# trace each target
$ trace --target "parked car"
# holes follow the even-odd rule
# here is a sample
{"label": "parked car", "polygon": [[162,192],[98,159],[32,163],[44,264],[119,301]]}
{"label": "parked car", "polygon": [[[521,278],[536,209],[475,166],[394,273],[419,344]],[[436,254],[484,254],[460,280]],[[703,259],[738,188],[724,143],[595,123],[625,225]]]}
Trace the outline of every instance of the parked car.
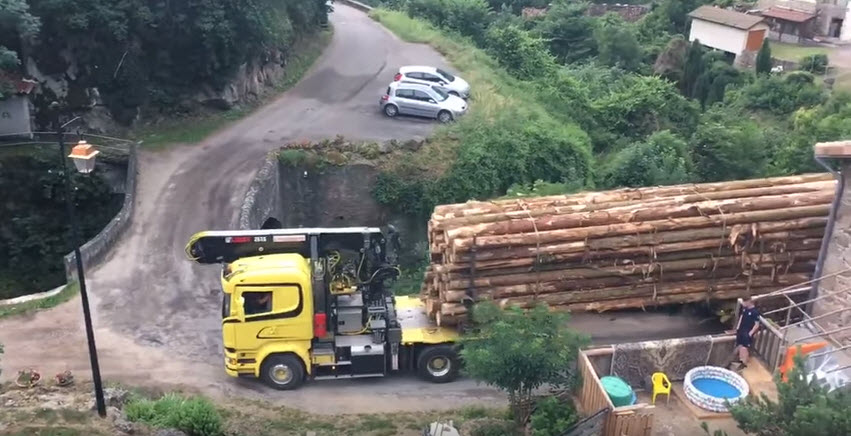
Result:
{"label": "parked car", "polygon": [[402,66],[394,77],[394,81],[406,80],[424,84],[437,85],[446,88],[447,92],[451,94],[465,99],[469,97],[470,93],[470,86],[465,80],[439,68],[426,66]]}
{"label": "parked car", "polygon": [[389,117],[394,117],[399,114],[436,118],[443,123],[447,123],[456,119],[466,113],[467,103],[461,98],[424,84],[393,82],[388,87],[385,94],[380,98],[380,109]]}

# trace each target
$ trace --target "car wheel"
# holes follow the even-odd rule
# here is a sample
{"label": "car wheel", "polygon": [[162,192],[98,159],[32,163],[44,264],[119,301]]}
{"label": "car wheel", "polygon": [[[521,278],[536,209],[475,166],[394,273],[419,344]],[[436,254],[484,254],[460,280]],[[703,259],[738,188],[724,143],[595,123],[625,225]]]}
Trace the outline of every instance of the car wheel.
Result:
{"label": "car wheel", "polygon": [[445,111],[441,111],[438,115],[438,120],[442,123],[448,123],[452,121],[453,119],[452,115],[449,111],[443,110]]}
{"label": "car wheel", "polygon": [[418,375],[423,379],[435,383],[445,383],[453,381],[457,377],[460,367],[460,362],[458,354],[454,346],[450,345],[437,345],[428,347],[422,351],[418,359],[417,364]]}
{"label": "car wheel", "polygon": [[395,105],[391,104],[389,104],[384,107],[384,112],[386,116],[391,117],[395,117],[398,113],[398,109]]}
{"label": "car wheel", "polygon": [[449,94],[457,97],[460,97],[460,94],[458,92],[454,91],[450,91]]}
{"label": "car wheel", "polygon": [[290,390],[295,389],[300,386],[304,379],[304,371],[300,359],[290,354],[279,354],[270,356],[266,358],[261,368],[261,378],[265,384],[273,388],[281,390]]}

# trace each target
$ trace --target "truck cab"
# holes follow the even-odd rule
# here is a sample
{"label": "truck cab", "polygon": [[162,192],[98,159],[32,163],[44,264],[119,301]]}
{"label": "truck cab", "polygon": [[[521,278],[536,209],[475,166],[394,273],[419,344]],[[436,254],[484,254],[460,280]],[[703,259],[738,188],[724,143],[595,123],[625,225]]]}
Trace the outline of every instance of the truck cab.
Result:
{"label": "truck cab", "polygon": [[201,264],[222,263],[222,330],[226,372],[231,376],[258,378],[275,389],[295,389],[306,379],[321,379],[383,376],[397,371],[414,370],[424,379],[434,382],[449,382],[457,376],[460,365],[456,348],[457,331],[433,325],[426,315],[423,302],[417,297],[396,297],[389,292],[388,285],[398,274],[395,258],[395,234],[386,235],[379,228],[312,228],[201,232],[192,237],[186,249],[187,257]]}

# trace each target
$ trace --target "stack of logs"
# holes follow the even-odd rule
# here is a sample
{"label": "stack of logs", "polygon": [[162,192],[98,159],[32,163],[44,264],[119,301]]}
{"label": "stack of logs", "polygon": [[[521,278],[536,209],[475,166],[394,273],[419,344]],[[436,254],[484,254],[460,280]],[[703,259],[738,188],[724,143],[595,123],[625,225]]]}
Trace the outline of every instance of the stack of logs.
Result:
{"label": "stack of logs", "polygon": [[810,280],[815,266],[836,184],[829,173],[787,177],[632,189],[437,206],[428,225],[431,259],[422,288],[428,313],[440,325],[454,325],[465,319],[470,303],[492,299],[500,304],[530,307],[543,301],[556,310],[599,311],[711,300],[733,299],[747,295],[764,293]]}

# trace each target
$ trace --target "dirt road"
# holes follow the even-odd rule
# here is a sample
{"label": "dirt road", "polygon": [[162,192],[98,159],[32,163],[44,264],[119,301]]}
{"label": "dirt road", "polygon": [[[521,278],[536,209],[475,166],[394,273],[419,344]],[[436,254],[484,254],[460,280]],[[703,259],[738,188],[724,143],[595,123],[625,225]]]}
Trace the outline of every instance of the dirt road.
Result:
{"label": "dirt road", "polygon": [[[401,64],[427,64],[446,66],[442,58],[427,46],[403,43],[363,14],[338,3],[331,19],[336,32],[328,48],[305,78],[294,88],[258,112],[195,145],[187,145],[160,152],[142,152],[136,214],[132,226],[103,265],[87,274],[94,307],[96,331],[103,375],[108,379],[132,384],[189,385],[211,395],[256,397],[318,413],[368,412],[456,408],[469,403],[504,404],[503,395],[467,380],[445,385],[431,385],[409,377],[312,383],[295,392],[275,392],[253,383],[227,378],[222,369],[218,267],[201,267],[185,260],[182,249],[191,234],[201,230],[235,228],[239,204],[265,153],[291,141],[339,136],[375,140],[418,138],[427,135],[435,124],[426,120],[384,118],[378,111],[377,100]],[[78,298],[51,311],[0,321],[0,341],[7,350],[2,358],[3,378],[9,379],[18,368],[37,367],[47,376],[68,368],[82,376],[90,374]],[[586,317],[590,330],[607,338],[627,341],[655,328],[657,334],[679,336],[695,322],[691,319],[641,316],[621,325],[605,317]]]}

